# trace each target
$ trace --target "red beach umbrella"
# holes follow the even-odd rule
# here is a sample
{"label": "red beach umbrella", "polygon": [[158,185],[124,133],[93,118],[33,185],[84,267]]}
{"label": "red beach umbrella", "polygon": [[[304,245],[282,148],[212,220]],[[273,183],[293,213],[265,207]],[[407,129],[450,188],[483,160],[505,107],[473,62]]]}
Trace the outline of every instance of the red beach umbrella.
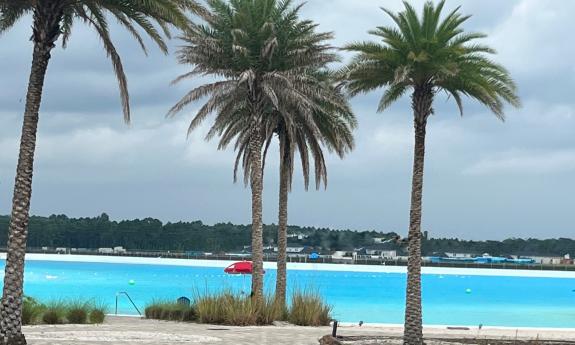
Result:
{"label": "red beach umbrella", "polygon": [[237,262],[231,265],[224,269],[224,272],[230,274],[251,274],[253,273],[253,269],[252,262],[250,261],[240,261],[242,262]]}

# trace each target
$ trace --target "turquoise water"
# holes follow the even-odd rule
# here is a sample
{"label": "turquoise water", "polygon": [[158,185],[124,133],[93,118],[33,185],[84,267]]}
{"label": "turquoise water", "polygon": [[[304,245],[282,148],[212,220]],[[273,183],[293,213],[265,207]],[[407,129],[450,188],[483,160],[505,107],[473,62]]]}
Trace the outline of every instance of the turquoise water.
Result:
{"label": "turquoise water", "polygon": [[[575,327],[575,279],[511,277],[444,275],[423,275],[424,323],[429,324],[505,326],[514,327],[555,327],[560,328]],[[91,263],[79,263],[36,261],[29,261],[26,266],[25,293],[42,301],[67,298],[89,298],[108,305],[110,312],[114,312],[115,294],[120,291],[127,291],[142,311],[147,302],[157,299],[175,299],[181,296],[193,297],[195,293],[208,290],[233,289],[237,291],[249,290],[250,277],[224,275],[222,268]],[[343,322],[403,323],[405,274],[389,273],[363,273],[320,271],[316,270],[304,271],[291,270],[288,274],[288,280],[291,287],[311,287],[318,290],[334,308],[334,317]],[[120,299],[119,312],[123,314],[136,314],[125,299]],[[275,270],[266,270],[265,285],[271,288],[275,285]],[[134,286],[128,283],[134,279]],[[4,263],[0,261],[2,272]]]}

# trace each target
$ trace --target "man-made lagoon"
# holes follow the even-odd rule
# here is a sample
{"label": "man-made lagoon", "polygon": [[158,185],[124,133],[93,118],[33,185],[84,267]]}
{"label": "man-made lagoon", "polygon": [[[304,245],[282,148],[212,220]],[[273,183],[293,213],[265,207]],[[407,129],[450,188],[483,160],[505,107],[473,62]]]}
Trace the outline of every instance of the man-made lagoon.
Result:
{"label": "man-made lagoon", "polygon": [[[527,327],[575,328],[575,272],[531,272],[502,270],[452,269],[426,269],[423,276],[424,323],[430,325],[449,325]],[[249,293],[250,276],[229,276],[222,271],[229,262],[196,262],[192,260],[177,260],[74,256],[64,255],[29,255],[26,267],[25,294],[43,301],[66,299],[94,299],[109,306],[109,312],[114,313],[117,292],[127,292],[142,311],[148,302],[160,299],[174,300],[182,296],[194,297],[198,293],[228,289]],[[343,322],[355,322],[397,324],[403,323],[406,276],[399,267],[302,264],[291,266],[288,272],[289,286],[305,289],[317,289],[334,308],[333,317]],[[275,285],[275,263],[266,263],[265,283],[271,290]],[[120,297],[119,314],[138,314],[125,297]],[[0,278],[3,278],[4,261],[0,261]]]}

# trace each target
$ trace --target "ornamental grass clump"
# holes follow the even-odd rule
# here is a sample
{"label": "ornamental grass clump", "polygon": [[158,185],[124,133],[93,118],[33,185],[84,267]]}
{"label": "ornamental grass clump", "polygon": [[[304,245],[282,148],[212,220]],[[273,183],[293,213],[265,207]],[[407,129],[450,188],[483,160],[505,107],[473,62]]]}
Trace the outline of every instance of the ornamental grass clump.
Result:
{"label": "ornamental grass clump", "polygon": [[68,308],[65,301],[60,300],[58,301],[52,301],[48,303],[46,307],[42,316],[42,323],[50,325],[60,324],[65,322]]}
{"label": "ornamental grass clump", "polygon": [[41,317],[43,313],[46,308],[46,306],[40,303],[33,298],[25,296],[23,300],[22,321],[23,325],[32,325],[40,322]]}
{"label": "ornamental grass clump", "polygon": [[233,299],[233,295],[228,292],[222,292],[214,295],[204,294],[203,295],[197,294],[195,298],[195,303],[199,323],[217,324],[226,324],[226,314],[229,310],[226,305],[229,301]]}
{"label": "ornamental grass clump", "polygon": [[84,324],[88,322],[88,318],[89,314],[92,309],[92,303],[84,302],[78,300],[76,301],[67,302],[64,306],[65,311],[65,316],[67,323],[74,324]]}
{"label": "ornamental grass clump", "polygon": [[92,301],[80,301],[82,300],[68,301],[62,300],[52,301],[46,304],[41,303],[30,297],[24,297],[22,320],[24,325],[43,324],[53,325],[60,324],[87,324],[85,323],[99,324],[103,323],[105,319],[107,309],[105,305],[101,304],[97,304]]}
{"label": "ornamental grass clump", "polygon": [[321,326],[328,326],[332,320],[331,316],[332,306],[325,303],[319,292],[311,290],[297,291],[293,291],[291,305],[289,310],[288,321],[293,324],[301,326],[312,326],[316,327]]}
{"label": "ornamental grass clump", "polygon": [[163,301],[160,302],[156,301],[146,307],[144,314],[146,318],[151,319],[170,321],[187,322],[195,321],[197,318],[197,314],[194,306],[179,303]]}
{"label": "ornamental grass clump", "polygon": [[195,304],[198,315],[198,322],[203,323],[216,324],[236,326],[270,325],[281,317],[281,308],[273,296],[264,296],[261,301],[256,300],[246,295],[237,295],[230,291],[224,291],[214,294],[197,294],[195,298]]}
{"label": "ornamental grass clump", "polygon": [[89,322],[92,324],[102,324],[105,320],[106,314],[105,309],[99,308],[95,308],[90,312],[89,317]]}

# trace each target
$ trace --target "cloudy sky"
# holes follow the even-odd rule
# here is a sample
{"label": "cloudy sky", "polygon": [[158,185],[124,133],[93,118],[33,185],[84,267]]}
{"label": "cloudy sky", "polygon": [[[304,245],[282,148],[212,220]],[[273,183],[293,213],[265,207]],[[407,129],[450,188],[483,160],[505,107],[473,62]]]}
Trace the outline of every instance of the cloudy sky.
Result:
{"label": "cloudy sky", "polygon": [[[56,49],[50,64],[41,112],[32,206],[33,215],[66,214],[72,216],[94,216],[106,211],[114,219],[155,217],[165,221],[250,222],[250,193],[240,184],[232,184],[233,152],[217,151],[214,143],[203,142],[204,127],[186,140],[186,128],[197,107],[192,107],[173,120],[165,119],[166,110],[201,79],[169,87],[171,80],[191,67],[178,65],[173,56],[164,56],[153,48],[146,58],[127,33],[113,26],[113,37],[124,60],[132,98],[133,124],[124,126],[116,83],[109,63],[96,36],[79,23],[66,50]],[[507,237],[573,237],[575,230],[572,216],[575,199],[575,47],[570,40],[574,29],[575,0],[485,0],[451,1],[448,8],[462,4],[462,11],[473,15],[465,28],[490,34],[484,42],[499,50],[496,60],[507,66],[518,83],[524,107],[508,110],[505,124],[471,101],[467,101],[465,118],[460,117],[453,103],[440,94],[436,101],[436,115],[430,120],[424,195],[424,228],[436,237],[451,236],[472,239],[499,239]],[[329,161],[329,185],[327,190],[304,192],[299,174],[295,182],[290,207],[290,224],[407,232],[413,137],[408,99],[401,101],[381,115],[375,111],[380,91],[353,99],[353,106],[359,120],[356,149],[344,162],[332,157]],[[31,58],[30,17],[0,38],[0,78],[3,86],[0,95],[0,214],[9,213],[26,86]],[[368,39],[367,30],[391,22],[378,7],[400,10],[400,0],[309,0],[301,15],[319,22],[321,30],[335,32],[334,45],[339,46],[351,41]],[[276,222],[277,207],[277,158],[274,150],[265,178],[264,222]],[[174,40],[172,52],[179,43]],[[422,1],[413,1],[420,8]]]}

